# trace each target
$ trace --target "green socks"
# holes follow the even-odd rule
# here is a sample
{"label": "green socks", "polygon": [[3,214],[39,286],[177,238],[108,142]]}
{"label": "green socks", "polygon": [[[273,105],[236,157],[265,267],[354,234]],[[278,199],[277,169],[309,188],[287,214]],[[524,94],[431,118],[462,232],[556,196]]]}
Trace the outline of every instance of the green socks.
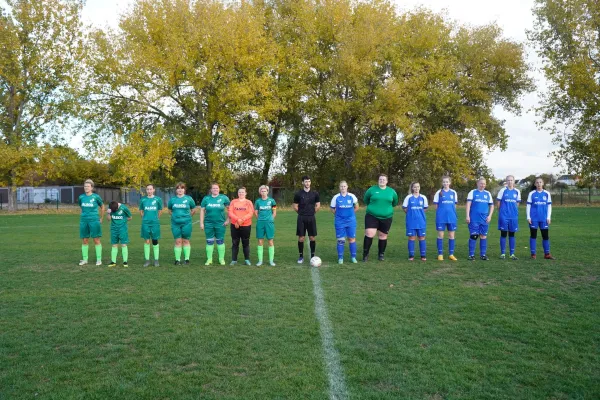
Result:
{"label": "green socks", "polygon": [[149,260],[150,258],[150,244],[146,243],[144,243],[144,256],[145,260]]}
{"label": "green socks", "polygon": [[112,263],[116,263],[118,252],[118,247],[114,246],[111,249],[111,261]]}
{"label": "green socks", "polygon": [[175,247],[174,249],[175,255],[175,259],[176,261],[180,261],[181,260],[182,248],[180,247]]}
{"label": "green socks", "polygon": [[224,263],[225,251],[225,244],[217,244],[217,248],[219,261],[222,265]]}
{"label": "green socks", "polygon": [[128,262],[128,248],[127,246],[123,246],[122,249],[122,254],[123,262],[126,263]]}
{"label": "green socks", "polygon": [[100,261],[102,257],[102,246],[101,244],[99,245],[95,245],[95,249],[96,255],[97,260]]}
{"label": "green socks", "polygon": [[[159,259],[159,246],[158,244],[153,246],[154,255],[154,259],[157,260]],[[145,259],[149,259],[149,254],[148,257]]]}
{"label": "green socks", "polygon": [[208,262],[212,262],[214,249],[214,245],[206,245],[206,249],[207,259]]}
{"label": "green socks", "polygon": [[184,261],[185,260],[189,260],[190,258],[191,246],[187,245],[189,246],[183,246]]}
{"label": "green socks", "polygon": [[[274,258],[275,250],[274,246],[270,246],[268,249],[269,254],[269,258],[270,262],[274,262]],[[262,251],[261,252],[262,254]]]}
{"label": "green socks", "polygon": [[263,262],[263,246],[258,245],[257,248],[258,262],[261,263]]}
{"label": "green socks", "polygon": [[85,262],[86,261],[88,260],[89,246],[89,245],[82,245],[81,250],[82,248],[82,258]]}

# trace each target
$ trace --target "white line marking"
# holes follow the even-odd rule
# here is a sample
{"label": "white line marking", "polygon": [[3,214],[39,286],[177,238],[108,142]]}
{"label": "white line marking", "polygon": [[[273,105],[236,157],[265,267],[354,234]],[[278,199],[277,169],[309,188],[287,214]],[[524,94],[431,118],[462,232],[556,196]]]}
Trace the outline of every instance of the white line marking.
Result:
{"label": "white line marking", "polygon": [[315,312],[320,326],[320,330],[324,355],[325,368],[328,375],[329,385],[329,396],[331,400],[345,400],[350,398],[346,387],[345,378],[337,350],[335,348],[333,330],[327,314],[327,311],[320,279],[319,268],[311,268],[312,279],[315,299]]}

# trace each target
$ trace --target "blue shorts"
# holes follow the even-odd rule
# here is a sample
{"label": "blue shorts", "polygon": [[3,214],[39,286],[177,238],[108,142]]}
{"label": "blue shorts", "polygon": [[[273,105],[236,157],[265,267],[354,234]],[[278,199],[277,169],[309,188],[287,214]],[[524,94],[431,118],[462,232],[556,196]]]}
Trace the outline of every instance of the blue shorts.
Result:
{"label": "blue shorts", "polygon": [[468,224],[470,236],[471,235],[482,235],[487,236],[489,228],[489,224],[473,223]]}
{"label": "blue shorts", "polygon": [[426,233],[426,229],[425,228],[419,229],[408,229],[407,227],[406,232],[406,236],[409,237],[414,236],[421,237],[425,237]]}
{"label": "blue shorts", "polygon": [[507,219],[499,218],[498,223],[498,230],[503,231],[513,232],[517,232],[518,230],[518,219]]}
{"label": "blue shorts", "polygon": [[357,229],[356,222],[352,224],[335,225],[336,237],[337,238],[356,238],[356,227]]}
{"label": "blue shorts", "polygon": [[455,223],[437,223],[436,221],[436,230],[439,231],[445,231],[446,229],[449,231],[456,231],[457,229],[457,224]]}
{"label": "blue shorts", "polygon": [[547,221],[533,221],[533,219],[529,227],[532,229],[549,229],[549,225],[548,225]]}

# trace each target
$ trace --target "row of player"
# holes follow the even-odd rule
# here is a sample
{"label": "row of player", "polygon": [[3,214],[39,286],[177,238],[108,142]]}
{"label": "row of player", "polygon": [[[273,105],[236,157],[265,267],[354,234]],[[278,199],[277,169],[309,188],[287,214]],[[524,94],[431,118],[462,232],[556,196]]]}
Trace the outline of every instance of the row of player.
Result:
{"label": "row of player", "polygon": [[[245,264],[250,265],[250,237],[253,217],[257,218],[256,230],[258,266],[263,264],[264,239],[268,242],[269,264],[274,266],[274,247],[276,204],[274,199],[268,196],[269,188],[264,185],[259,188],[260,197],[253,203],[246,198],[246,188],[239,188],[237,199],[231,200],[221,193],[218,183],[212,183],[209,195],[205,196],[200,205],[200,228],[206,232],[206,265],[212,264],[215,244],[217,248],[219,264],[225,265],[225,231],[227,225],[231,225],[232,248],[232,265],[236,264],[241,240]],[[368,189],[364,196],[366,211],[362,261],[367,262],[374,237],[378,234],[378,260],[384,260],[388,234],[393,221],[394,207],[400,203],[396,191],[387,185],[387,175],[380,174],[377,184]],[[469,260],[475,260],[476,240],[480,241],[480,259],[487,260],[487,237],[490,221],[494,211],[494,202],[491,193],[485,189],[486,181],[481,177],[477,182],[477,188],[469,192],[466,202],[466,220],[469,230]],[[185,194],[186,185],[180,182],[176,187],[176,195],[169,200],[167,209],[171,215],[171,230],[175,241],[174,252],[176,265],[189,264],[191,248],[192,218],[197,209],[194,200]],[[351,262],[357,263],[356,216],[359,201],[348,189],[347,183],[343,181],[339,185],[340,193],[333,197],[330,207],[335,216],[334,221],[337,241],[338,263],[343,264],[346,239],[349,244]],[[315,257],[317,232],[316,213],[320,207],[319,193],[311,189],[311,178],[305,175],[302,179],[303,188],[294,194],[293,208],[297,213],[298,263],[304,263],[304,238],[308,235],[311,258]],[[89,238],[93,238],[97,257],[96,265],[101,265],[102,249],[101,241],[104,207],[102,199],[93,192],[93,181],[87,180],[84,184],[85,193],[78,198],[81,209],[80,234],[82,241],[82,259],[79,264],[88,264]],[[410,186],[410,193],[403,201],[402,208],[406,215],[406,231],[409,261],[415,259],[415,243],[418,240],[421,260],[426,261],[426,212],[428,208],[428,199],[420,193],[420,184],[414,181]],[[435,193],[436,220],[438,260],[443,260],[443,234],[448,231],[448,251],[450,260],[455,261],[455,233],[458,223],[456,209],[458,198],[456,191],[450,188],[450,177],[442,177],[442,188]],[[551,259],[548,230],[551,222],[551,194],[543,189],[543,180],[537,177],[534,189],[527,198],[527,218],[530,228],[530,240],[531,258],[536,258],[537,230],[542,231],[544,258]],[[159,265],[160,217],[163,211],[162,199],[154,195],[154,186],[150,183],[146,188],[146,196],[140,200],[139,209],[142,219],[141,236],[144,240],[144,266]],[[515,261],[516,233],[518,229],[518,206],[521,201],[520,191],[514,186],[514,177],[509,175],[506,179],[507,186],[499,191],[496,199],[499,210],[498,228],[501,232],[500,243],[501,259],[506,258],[506,241],[509,241],[509,257]],[[127,222],[133,218],[128,206],[112,201],[108,210],[111,221],[111,267],[116,266],[119,244],[122,250],[123,266],[127,266],[129,240]],[[154,259],[150,259],[152,243]]]}

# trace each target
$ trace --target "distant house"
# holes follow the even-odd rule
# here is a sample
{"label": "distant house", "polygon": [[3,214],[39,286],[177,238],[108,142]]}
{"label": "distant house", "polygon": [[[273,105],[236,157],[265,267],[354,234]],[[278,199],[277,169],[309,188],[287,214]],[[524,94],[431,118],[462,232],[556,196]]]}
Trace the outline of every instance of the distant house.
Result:
{"label": "distant house", "polygon": [[574,186],[579,180],[576,176],[572,175],[562,175],[557,179],[556,183],[561,183],[565,184],[569,186]]}

